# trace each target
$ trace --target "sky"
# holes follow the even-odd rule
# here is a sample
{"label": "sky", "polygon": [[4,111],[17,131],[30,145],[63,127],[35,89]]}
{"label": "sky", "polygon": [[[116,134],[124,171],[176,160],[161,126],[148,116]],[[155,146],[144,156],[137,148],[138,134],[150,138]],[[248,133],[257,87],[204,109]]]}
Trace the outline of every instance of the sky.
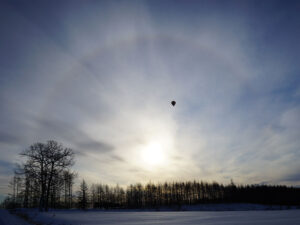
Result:
{"label": "sky", "polygon": [[[300,64],[300,1],[292,1],[132,1],[21,1],[1,1],[0,6],[0,185],[0,194],[5,195],[8,191],[7,185],[12,175],[15,163],[22,162],[19,153],[34,143],[55,140],[74,150],[76,154],[75,171],[89,183],[101,183],[125,185],[138,182],[153,182],[199,180],[229,183],[231,179],[240,184],[273,184],[300,185]],[[178,103],[173,107],[170,103],[173,99]]]}

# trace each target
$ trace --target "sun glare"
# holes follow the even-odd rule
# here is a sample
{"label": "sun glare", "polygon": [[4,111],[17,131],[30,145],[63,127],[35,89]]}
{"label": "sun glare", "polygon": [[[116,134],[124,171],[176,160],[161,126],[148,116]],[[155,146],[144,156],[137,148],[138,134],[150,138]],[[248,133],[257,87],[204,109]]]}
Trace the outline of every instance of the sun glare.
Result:
{"label": "sun glare", "polygon": [[149,165],[150,166],[157,166],[163,164],[165,160],[164,151],[162,146],[161,145],[161,144],[153,142],[153,143],[148,144],[142,151],[142,156],[143,162]]}

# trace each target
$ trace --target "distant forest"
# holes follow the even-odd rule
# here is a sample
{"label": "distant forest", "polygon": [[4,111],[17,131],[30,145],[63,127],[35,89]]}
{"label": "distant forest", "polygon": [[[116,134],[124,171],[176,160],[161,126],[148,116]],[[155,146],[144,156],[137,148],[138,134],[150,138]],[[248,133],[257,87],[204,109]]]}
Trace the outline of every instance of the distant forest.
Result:
{"label": "distant forest", "polygon": [[78,190],[74,192],[74,182],[77,176],[70,168],[74,162],[74,154],[72,149],[66,148],[54,141],[49,141],[46,143],[36,143],[20,154],[26,158],[25,163],[15,170],[15,174],[10,184],[11,190],[11,194],[3,201],[2,206],[8,208],[38,208],[42,211],[48,211],[49,208],[76,208],[85,209],[89,208],[106,209],[146,209],[150,208],[157,209],[161,207],[175,207],[180,209],[182,205],[190,205],[208,203],[252,203],[272,205],[286,205],[290,206],[295,205],[300,206],[300,188],[274,185],[237,185],[232,181],[227,185],[220,184],[216,182],[209,183],[201,181],[153,183],[143,184],[134,184],[124,188],[117,185],[113,187],[105,184],[92,184],[89,187],[83,179]]}

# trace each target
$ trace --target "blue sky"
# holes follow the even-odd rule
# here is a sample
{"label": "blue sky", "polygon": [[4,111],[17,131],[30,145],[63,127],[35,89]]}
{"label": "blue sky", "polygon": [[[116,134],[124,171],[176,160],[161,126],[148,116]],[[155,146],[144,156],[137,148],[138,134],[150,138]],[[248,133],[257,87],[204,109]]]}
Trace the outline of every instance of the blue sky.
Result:
{"label": "blue sky", "polygon": [[[55,139],[77,152],[75,170],[89,182],[100,182],[124,185],[137,182],[195,179],[228,183],[232,179],[238,183],[262,183],[300,185],[299,175],[300,145],[300,68],[299,64],[300,52],[300,3],[295,1],[1,1],[0,6],[0,155],[0,193],[6,194],[8,181],[12,173],[13,164],[22,160],[17,154],[34,142]],[[173,108],[169,102],[174,99],[178,102]]]}

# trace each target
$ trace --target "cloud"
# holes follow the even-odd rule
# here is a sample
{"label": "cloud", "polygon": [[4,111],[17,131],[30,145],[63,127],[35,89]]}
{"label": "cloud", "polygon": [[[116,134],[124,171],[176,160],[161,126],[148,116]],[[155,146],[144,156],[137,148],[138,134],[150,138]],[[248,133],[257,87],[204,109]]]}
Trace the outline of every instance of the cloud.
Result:
{"label": "cloud", "polygon": [[[276,8],[266,16],[264,6],[257,6],[247,3],[247,7],[230,3],[230,8],[214,3],[196,4],[192,6],[174,2],[171,7],[165,3],[128,2],[110,3],[101,2],[88,4],[77,3],[71,6],[66,3],[54,6],[50,3],[40,5],[40,11],[31,5],[5,4],[6,16],[10,22],[0,39],[5,44],[0,54],[2,60],[0,100],[2,106],[0,114],[0,147],[6,161],[13,161],[18,152],[35,142],[54,139],[77,151],[76,169],[91,182],[101,181],[124,184],[138,182],[189,179],[215,180],[229,183],[231,178],[240,183],[280,182],[293,181],[288,177],[296,170],[299,159],[299,78],[299,67],[294,61],[300,55],[292,46],[300,32],[290,28],[297,26],[297,13],[289,8]],[[141,156],[145,148],[154,141],[162,145],[167,160],[165,164],[153,168],[145,166]],[[281,22],[268,20],[278,15]],[[178,103],[172,108],[170,102],[174,98]],[[293,178],[295,185],[300,183]]]}
{"label": "cloud", "polygon": [[0,133],[0,143],[5,144],[15,144],[15,143],[20,141],[20,138],[13,135],[12,135],[5,133]]}
{"label": "cloud", "polygon": [[300,180],[300,176],[298,171],[289,175],[284,178],[286,182],[287,181],[296,182],[298,183]]}
{"label": "cloud", "polygon": [[1,160],[0,161],[0,168],[1,174],[12,174],[13,172],[14,167],[15,169],[15,165],[13,163]]}
{"label": "cloud", "polygon": [[125,160],[121,157],[116,155],[112,155],[111,158],[114,160],[116,160],[120,162],[125,162]]}
{"label": "cloud", "polygon": [[77,145],[79,149],[86,149],[93,150],[101,152],[104,152],[113,150],[113,146],[110,145],[103,142],[98,141],[86,140],[88,141],[78,143]]}

